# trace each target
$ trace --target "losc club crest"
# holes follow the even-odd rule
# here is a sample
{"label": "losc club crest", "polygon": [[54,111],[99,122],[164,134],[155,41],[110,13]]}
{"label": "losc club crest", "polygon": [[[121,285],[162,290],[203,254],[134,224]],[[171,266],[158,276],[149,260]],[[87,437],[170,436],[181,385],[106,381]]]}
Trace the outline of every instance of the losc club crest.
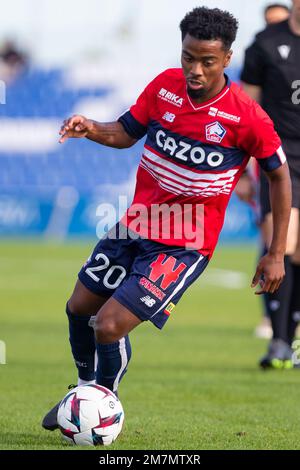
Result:
{"label": "losc club crest", "polygon": [[226,129],[217,121],[213,122],[213,123],[206,125],[205,129],[206,131],[206,138],[209,142],[210,141],[217,143],[220,143],[224,137],[226,133]]}

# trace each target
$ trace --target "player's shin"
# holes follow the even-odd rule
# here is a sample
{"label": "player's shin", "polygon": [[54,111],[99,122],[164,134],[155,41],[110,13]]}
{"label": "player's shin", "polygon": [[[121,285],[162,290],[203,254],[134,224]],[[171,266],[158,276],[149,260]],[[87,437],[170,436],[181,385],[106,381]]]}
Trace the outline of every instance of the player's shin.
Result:
{"label": "player's shin", "polygon": [[103,386],[107,387],[115,393],[117,393],[119,382],[127,371],[127,367],[131,357],[131,347],[128,335],[116,342],[109,344],[97,344],[97,351],[98,361],[96,373],[96,383]]}
{"label": "player's shin", "polygon": [[270,293],[265,294],[266,299],[266,303],[271,320],[273,332],[273,339],[280,339],[288,344],[288,333],[287,328],[288,324],[289,308],[291,296],[292,276],[292,268],[289,256],[285,256],[284,263],[285,261],[285,277],[281,285],[277,291],[272,294]]}
{"label": "player's shin", "polygon": [[76,366],[78,370],[78,385],[82,385],[86,383],[90,383],[95,381],[95,348],[96,350],[93,326],[92,328],[89,324],[90,316],[76,315],[75,313],[71,312],[67,303],[66,312],[68,316],[69,324],[69,338],[72,352]]}
{"label": "player's shin", "polygon": [[291,297],[291,301],[289,314],[288,331],[288,338],[289,344],[292,344],[295,336],[297,326],[300,321],[300,288],[299,290],[300,282],[300,264],[292,263],[293,275],[293,288]]}

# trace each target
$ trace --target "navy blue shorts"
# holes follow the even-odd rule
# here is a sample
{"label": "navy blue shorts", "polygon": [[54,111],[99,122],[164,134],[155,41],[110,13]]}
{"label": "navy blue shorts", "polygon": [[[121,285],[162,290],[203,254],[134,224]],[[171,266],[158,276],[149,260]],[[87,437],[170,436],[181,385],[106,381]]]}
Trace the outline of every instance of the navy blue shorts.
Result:
{"label": "navy blue shorts", "polygon": [[[208,257],[201,255],[198,251],[188,250],[181,247],[169,246],[140,237],[133,239],[127,236],[127,227],[118,224],[106,236],[98,242],[91,256],[79,272],[78,277],[85,287],[94,293],[106,297],[111,296],[127,308],[142,321],[150,320],[155,326],[161,329],[169,317],[172,311],[184,292],[199,276],[204,270],[208,263]],[[116,232],[116,239],[110,239],[113,230]]]}

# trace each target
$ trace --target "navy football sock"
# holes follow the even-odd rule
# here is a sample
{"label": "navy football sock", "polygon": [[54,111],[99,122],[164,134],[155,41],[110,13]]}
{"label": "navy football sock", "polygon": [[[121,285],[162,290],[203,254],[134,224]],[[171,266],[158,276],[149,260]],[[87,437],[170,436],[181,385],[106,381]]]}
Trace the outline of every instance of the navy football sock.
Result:
{"label": "navy football sock", "polygon": [[96,348],[95,343],[94,330],[89,325],[90,316],[76,315],[71,312],[67,303],[66,310],[69,321],[69,338],[73,356],[78,371],[79,379],[86,381],[91,381],[95,379],[95,350]]}
{"label": "navy football sock", "polygon": [[286,342],[290,341],[289,340],[288,335],[288,321],[292,287],[292,269],[289,255],[284,257],[285,267],[285,276],[283,281],[278,290],[274,294],[268,293],[264,294],[266,297],[267,305],[272,325],[273,333],[273,339],[280,339]]}
{"label": "navy football sock", "polygon": [[289,310],[288,333],[288,339],[290,346],[294,339],[296,329],[298,324],[300,320],[300,264],[292,264],[293,274],[293,288],[291,296],[290,311]]}
{"label": "navy football sock", "polygon": [[96,383],[104,386],[117,393],[118,386],[120,381],[126,372],[127,371],[127,367],[131,357],[131,347],[128,335],[127,336],[114,343],[108,344],[97,344],[97,349],[98,361],[96,375]]}

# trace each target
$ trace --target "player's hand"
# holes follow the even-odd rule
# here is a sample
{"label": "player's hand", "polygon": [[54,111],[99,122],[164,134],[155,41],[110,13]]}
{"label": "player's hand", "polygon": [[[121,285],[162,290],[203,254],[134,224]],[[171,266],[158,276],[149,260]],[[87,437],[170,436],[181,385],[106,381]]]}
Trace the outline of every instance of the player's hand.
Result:
{"label": "player's hand", "polygon": [[79,138],[86,137],[88,133],[91,129],[92,121],[80,115],[75,115],[70,118],[64,121],[59,133],[62,137],[59,139],[59,143],[64,143],[69,137],[75,138]]}
{"label": "player's hand", "polygon": [[260,295],[266,292],[273,293],[278,289],[283,279],[285,274],[284,263],[284,255],[275,255],[268,253],[260,259],[257,269],[252,281],[251,287],[260,286],[260,290],[255,292],[256,295]]}

